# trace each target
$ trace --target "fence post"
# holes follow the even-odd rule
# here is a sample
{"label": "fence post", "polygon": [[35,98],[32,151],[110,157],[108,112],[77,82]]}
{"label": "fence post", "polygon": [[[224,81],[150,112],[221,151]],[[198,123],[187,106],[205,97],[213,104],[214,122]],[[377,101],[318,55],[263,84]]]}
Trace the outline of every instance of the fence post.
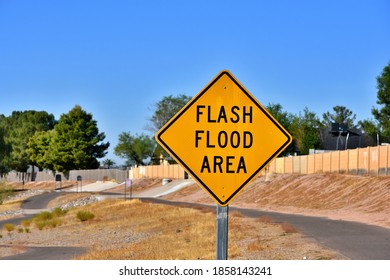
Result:
{"label": "fence post", "polygon": [[356,175],[359,175],[360,165],[359,166],[360,156],[359,158],[360,152],[360,148],[357,148],[357,158],[356,156],[357,164],[357,170]]}
{"label": "fence post", "polygon": [[379,176],[380,164],[380,154],[381,156],[380,150],[380,146],[378,146],[377,149],[377,170],[376,174],[377,172],[377,177]]}
{"label": "fence post", "polygon": [[387,145],[386,148],[386,176],[388,175],[389,159],[389,145]]}
{"label": "fence post", "polygon": [[367,173],[367,175],[370,175],[371,165],[371,151],[370,147],[367,147],[367,170],[368,168]]}
{"label": "fence post", "polygon": [[314,152],[313,157],[313,172],[315,175],[316,171],[316,155]]}

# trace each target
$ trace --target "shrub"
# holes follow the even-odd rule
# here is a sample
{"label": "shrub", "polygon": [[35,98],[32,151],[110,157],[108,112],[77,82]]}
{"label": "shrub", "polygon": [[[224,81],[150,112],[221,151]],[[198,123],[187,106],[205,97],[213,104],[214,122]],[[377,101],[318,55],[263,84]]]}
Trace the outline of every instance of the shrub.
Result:
{"label": "shrub", "polygon": [[265,223],[271,223],[273,222],[272,217],[265,215],[258,217],[257,220],[258,222]]}
{"label": "shrub", "polygon": [[3,228],[7,231],[10,232],[14,230],[15,228],[16,227],[12,224],[4,224]]}
{"label": "shrub", "polygon": [[45,211],[38,214],[34,217],[35,222],[36,221],[47,221],[53,218],[54,215],[51,212]]}
{"label": "shrub", "polygon": [[55,217],[61,217],[66,215],[68,211],[69,210],[62,209],[58,207],[59,208],[55,208],[52,212]]}
{"label": "shrub", "polygon": [[293,225],[286,223],[282,223],[281,228],[282,226],[282,230],[286,233],[297,233],[298,231]]}
{"label": "shrub", "polygon": [[[64,216],[69,211],[59,208],[55,208],[52,212],[44,211],[34,217],[33,220],[37,228],[40,230],[44,229],[45,227],[49,227],[54,228],[61,224],[61,220],[58,218]],[[27,224],[24,226],[28,226]]]}
{"label": "shrub", "polygon": [[77,212],[77,218],[81,221],[83,222],[89,220],[93,219],[95,216],[94,214],[88,211],[81,211]]}
{"label": "shrub", "polygon": [[25,227],[25,228],[30,226],[31,224],[31,220],[22,220],[21,222],[21,226]]}
{"label": "shrub", "polygon": [[258,237],[250,243],[248,244],[247,249],[250,252],[256,252],[266,250],[268,245],[264,244],[267,242],[265,242]]}
{"label": "shrub", "polygon": [[8,198],[13,195],[14,191],[12,188],[6,187],[0,185],[0,205],[3,204],[4,200]]}
{"label": "shrub", "polygon": [[44,230],[43,229],[47,224],[47,222],[45,221],[38,220],[36,221],[35,222],[36,227],[40,230]]}
{"label": "shrub", "polygon": [[53,218],[55,219],[52,219],[48,221],[47,220],[46,226],[53,228],[57,227],[57,226],[61,225],[61,220],[57,218]]}

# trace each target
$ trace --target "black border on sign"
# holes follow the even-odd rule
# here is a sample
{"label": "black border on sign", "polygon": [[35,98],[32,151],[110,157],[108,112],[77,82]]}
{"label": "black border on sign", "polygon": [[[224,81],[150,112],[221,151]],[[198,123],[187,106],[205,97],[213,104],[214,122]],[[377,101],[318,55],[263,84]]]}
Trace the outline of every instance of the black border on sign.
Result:
{"label": "black border on sign", "polygon": [[[193,176],[214,198],[221,206],[226,206],[235,196],[243,188],[266,166],[280,153],[292,142],[292,138],[285,130],[253,97],[228,71],[224,70],[208,85],[197,95],[190,102],[186,104],[184,108],[176,115],[157,133],[157,137],[158,141],[164,148],[168,150],[171,155],[183,166],[185,170]],[[287,141],[274,153],[243,183],[239,186],[235,192],[224,201],[221,201],[205,183],[188,167],[186,163],[182,161],[178,155],[162,140],[162,136],[170,127],[177,120],[212,86],[224,75],[227,75],[247,96],[274,124],[287,138]]]}

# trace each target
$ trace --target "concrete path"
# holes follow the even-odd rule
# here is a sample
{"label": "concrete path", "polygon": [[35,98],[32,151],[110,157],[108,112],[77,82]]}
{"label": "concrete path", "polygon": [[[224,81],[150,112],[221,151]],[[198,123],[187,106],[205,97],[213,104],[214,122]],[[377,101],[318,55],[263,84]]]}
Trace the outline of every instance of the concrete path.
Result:
{"label": "concrete path", "polygon": [[118,186],[120,185],[122,185],[115,182],[106,182],[98,181],[94,183],[92,183],[81,187],[76,187],[69,189],[66,190],[66,192],[74,192],[81,191],[82,188],[82,192],[99,192],[107,190]]}
{"label": "concrete path", "polygon": [[28,247],[27,251],[23,253],[6,257],[0,258],[0,260],[69,260],[74,258],[77,256],[82,254],[86,252],[86,248],[76,247]]}
{"label": "concrete path", "polygon": [[[80,247],[27,247],[26,252],[8,257],[0,258],[0,260],[67,260],[72,258],[85,252],[87,249]],[[45,193],[31,197],[25,200],[21,205],[23,212],[23,216],[0,221],[0,228],[2,228],[4,224],[9,223],[17,225],[23,220],[30,219],[35,215],[33,215],[50,209],[47,208],[48,203],[53,199],[63,194],[65,192],[48,192],[50,193]],[[7,247],[7,245],[0,245],[4,247]]]}
{"label": "concrete path", "polygon": [[138,194],[134,195],[134,197],[141,198],[145,198],[150,197],[154,198],[156,197],[160,197],[179,190],[185,187],[194,183],[195,181],[191,179],[185,179],[181,180],[175,180],[167,184],[157,187],[155,187],[151,189]]}
{"label": "concrete path", "polygon": [[21,203],[21,208],[24,215],[36,214],[41,213],[41,212],[51,210],[47,208],[48,203],[52,200],[62,195],[64,193],[56,191],[58,192],[50,192],[42,193],[42,194],[31,197],[23,201],[22,205]]}

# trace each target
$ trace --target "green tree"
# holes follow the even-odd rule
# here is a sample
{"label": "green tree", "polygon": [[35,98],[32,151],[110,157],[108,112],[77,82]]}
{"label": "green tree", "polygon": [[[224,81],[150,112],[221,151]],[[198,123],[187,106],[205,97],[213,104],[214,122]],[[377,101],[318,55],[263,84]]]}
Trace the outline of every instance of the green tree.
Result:
{"label": "green tree", "polygon": [[320,138],[320,131],[321,125],[320,121],[315,113],[310,111],[306,106],[302,114],[301,112],[295,116],[291,125],[291,132],[294,139],[295,143],[301,154],[308,154],[311,148],[315,149],[319,148],[321,143]]}
{"label": "green tree", "polygon": [[[191,97],[181,94],[177,96],[168,95],[170,96],[165,96],[158,102],[154,106],[154,111],[152,116],[150,119],[150,125],[147,129],[154,134],[159,130],[177,113],[191,100]],[[166,151],[158,144],[154,150],[154,153],[152,157],[152,160],[160,159],[161,154],[164,158],[174,162],[174,161]]]}
{"label": "green tree", "polygon": [[[294,117],[294,115],[285,111],[283,111],[283,109],[282,105],[273,103],[269,103],[266,107],[267,111],[288,131],[290,132],[291,127]],[[282,155],[287,155],[285,154],[293,153],[295,150],[295,143],[293,142],[283,151]]]}
{"label": "green tree", "polygon": [[369,146],[373,146],[379,144],[378,141],[380,140],[379,137],[379,133],[380,133],[378,125],[375,120],[369,119],[364,119],[366,120],[359,121],[359,125],[363,133],[364,143]]}
{"label": "green tree", "polygon": [[337,106],[333,107],[333,113],[327,112],[323,114],[323,125],[326,127],[330,126],[331,123],[347,124],[349,128],[351,128],[355,127],[356,114],[353,114],[353,112],[345,107],[346,106]]}
{"label": "green tree", "polygon": [[104,143],[105,135],[104,133],[99,133],[97,123],[93,118],[92,114],[86,112],[78,105],[77,105],[66,114],[61,115],[57,125],[55,127],[50,141],[49,154],[46,159],[48,164],[52,165],[53,169],[68,174],[69,170],[90,169],[94,169],[99,167],[99,162],[97,159],[104,157],[109,146],[109,142]]}
{"label": "green tree", "polygon": [[10,151],[9,146],[6,144],[5,139],[5,127],[4,129],[5,123],[5,117],[4,115],[0,115],[0,178],[3,177],[9,172],[9,168],[6,161],[7,157],[9,157]]}
{"label": "green tree", "polygon": [[1,121],[2,125],[1,125],[4,132],[4,141],[7,148],[7,152],[5,156],[4,161],[9,169],[15,170],[19,172],[26,172],[28,165],[33,164],[28,155],[28,141],[36,132],[49,130],[53,128],[56,122],[54,116],[44,111],[38,111],[30,110],[28,111],[16,111],[12,112],[11,116],[7,117]]}
{"label": "green tree", "polygon": [[378,108],[372,108],[372,113],[377,123],[380,136],[385,137],[389,140],[390,134],[390,61],[384,68],[381,74],[376,78],[377,82],[377,104],[381,106]]}
{"label": "green tree", "polygon": [[37,132],[29,139],[28,146],[28,153],[32,162],[41,168],[50,170],[54,172],[54,167],[53,162],[51,159],[51,148],[54,130],[50,130],[48,131],[41,131]]}
{"label": "green tree", "polygon": [[116,164],[115,161],[114,161],[110,159],[106,159],[102,161],[102,163],[104,167],[105,168],[109,169],[111,168]]}
{"label": "green tree", "polygon": [[153,114],[150,120],[151,125],[148,129],[154,134],[168,122],[174,115],[190,101],[191,97],[186,95],[182,94],[175,97],[171,95],[163,97],[161,100],[154,105],[155,109]]}
{"label": "green tree", "polygon": [[288,129],[292,123],[293,115],[287,112],[288,111],[283,111],[283,109],[282,105],[273,103],[269,103],[266,107],[267,111],[285,128]]}
{"label": "green tree", "polygon": [[114,149],[114,153],[118,156],[127,160],[127,164],[130,165],[134,164],[139,165],[143,165],[147,163],[151,158],[156,147],[156,143],[153,137],[150,137],[145,134],[137,134],[133,136],[130,132],[123,132],[119,135],[118,144]]}

